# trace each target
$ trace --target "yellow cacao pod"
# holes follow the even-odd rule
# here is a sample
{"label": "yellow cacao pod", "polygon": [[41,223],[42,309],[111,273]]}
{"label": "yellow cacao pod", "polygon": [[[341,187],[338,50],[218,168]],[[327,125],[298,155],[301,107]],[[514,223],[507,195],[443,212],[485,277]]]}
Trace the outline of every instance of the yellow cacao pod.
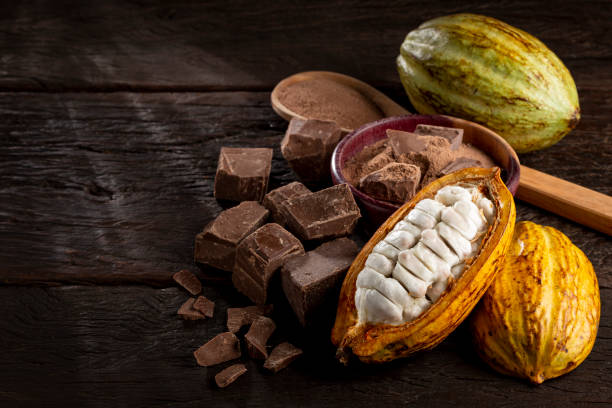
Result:
{"label": "yellow cacao pod", "polygon": [[600,315],[600,300],[598,282],[591,263],[581,250],[574,245],[565,235],[556,229],[525,221],[517,224],[511,246],[500,271],[472,315],[471,326],[474,343],[479,354],[492,368],[504,374],[527,379],[538,384],[548,379],[557,377],[576,368],[590,353],[596,338]]}
{"label": "yellow cacao pod", "polygon": [[[445,176],[431,183],[423,189],[411,200],[398,209],[374,234],[355,259],[348,272],[343,283],[339,300],[336,319],[331,338],[334,345],[338,347],[337,357],[345,364],[352,354],[365,363],[380,363],[407,356],[416,352],[433,348],[451,333],[468,315],[489,286],[510,243],[515,221],[515,208],[513,197],[500,178],[499,169],[468,168]],[[357,305],[358,275],[366,269],[369,257],[380,243],[402,222],[408,217],[416,205],[428,199],[431,201],[444,186],[471,186],[490,200],[495,209],[476,252],[465,260],[464,271],[455,279],[449,278],[449,284],[435,300],[427,299],[428,305],[420,315],[416,314],[407,321],[373,323],[362,319]],[[414,299],[425,299],[417,295]]]}

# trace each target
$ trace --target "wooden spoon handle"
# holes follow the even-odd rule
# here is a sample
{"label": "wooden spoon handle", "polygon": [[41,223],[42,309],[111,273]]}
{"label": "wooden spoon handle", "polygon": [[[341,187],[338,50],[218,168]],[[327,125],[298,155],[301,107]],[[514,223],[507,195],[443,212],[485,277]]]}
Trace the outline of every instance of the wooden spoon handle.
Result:
{"label": "wooden spoon handle", "polygon": [[531,204],[612,236],[612,197],[530,168],[522,165],[518,190],[516,194],[517,198]]}

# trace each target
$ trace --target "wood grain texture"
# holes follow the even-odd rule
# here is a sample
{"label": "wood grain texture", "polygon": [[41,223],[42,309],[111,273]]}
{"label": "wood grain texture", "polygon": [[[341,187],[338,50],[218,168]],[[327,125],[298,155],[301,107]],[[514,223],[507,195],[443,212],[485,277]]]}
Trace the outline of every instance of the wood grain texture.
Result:
{"label": "wood grain texture", "polygon": [[[172,273],[192,266],[194,236],[223,208],[211,195],[220,146],[271,147],[275,148],[270,189],[296,179],[277,148],[287,123],[276,116],[269,105],[269,93],[170,93],[0,94],[0,203],[0,283],[121,283],[138,282],[156,285],[168,285]],[[609,176],[612,160],[612,144],[598,142],[610,138],[612,129],[601,124],[609,105],[597,103],[600,92],[588,91],[584,100],[596,102],[586,105],[584,119],[576,130],[551,149],[522,156],[521,160],[538,169],[607,194],[612,193],[612,181]],[[593,261],[604,266],[609,254],[609,238],[583,227],[578,227],[579,232],[572,239]],[[525,216],[538,217],[563,231],[574,228],[573,224],[531,207],[526,207]]]}
{"label": "wood grain texture", "polygon": [[270,90],[276,82],[293,73],[308,70],[330,70],[350,75],[376,86],[397,86],[398,80],[394,61],[405,35],[424,21],[441,15],[462,12],[480,13],[501,19],[538,37],[562,59],[574,75],[579,88],[612,87],[612,52],[608,38],[612,16],[612,5],[607,1],[562,2],[529,0],[493,2],[447,0],[438,2],[422,0],[384,2],[371,0],[355,2],[345,0],[300,2],[258,1],[256,8],[251,1],[212,2],[186,1],[121,1],[83,2],[59,0],[50,2],[3,2],[0,8],[0,90],[218,90]]}
{"label": "wood grain texture", "polygon": [[286,369],[274,375],[264,372],[261,362],[242,358],[248,369],[247,373],[227,389],[219,390],[213,384],[214,375],[237,360],[212,367],[198,367],[191,352],[224,329],[226,307],[246,305],[245,300],[229,288],[204,287],[204,295],[216,301],[215,317],[210,320],[191,322],[182,321],[174,314],[188,294],[176,288],[156,289],[138,286],[108,287],[63,287],[53,288],[0,287],[0,310],[4,311],[0,324],[2,352],[0,356],[0,405],[25,407],[86,406],[98,407],[119,406],[154,407],[249,406],[253,407],[290,406],[310,407],[351,405],[357,407],[410,405],[426,407],[452,406],[539,407],[609,406],[612,402],[612,385],[606,380],[612,373],[612,288],[602,288],[603,308],[599,334],[592,353],[574,372],[536,387],[522,381],[500,375],[481,362],[473,349],[465,323],[433,351],[383,365],[353,365],[347,368],[335,361],[326,330],[306,335],[290,316],[276,313],[272,316],[279,327],[269,341],[270,346],[286,340],[304,348],[305,354]]}

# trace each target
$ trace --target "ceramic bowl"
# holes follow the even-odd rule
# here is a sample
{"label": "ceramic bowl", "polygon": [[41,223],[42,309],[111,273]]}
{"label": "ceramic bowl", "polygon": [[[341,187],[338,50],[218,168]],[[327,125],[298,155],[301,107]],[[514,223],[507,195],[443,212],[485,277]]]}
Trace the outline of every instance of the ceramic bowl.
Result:
{"label": "ceramic bowl", "polygon": [[[514,196],[518,187],[520,172],[519,160],[514,150],[503,138],[488,128],[466,120],[442,115],[408,115],[392,117],[369,123],[355,130],[344,137],[334,150],[331,160],[331,173],[334,184],[348,183],[342,172],[346,162],[366,146],[374,143],[386,137],[386,129],[393,129],[412,132],[420,124],[460,128],[464,130],[463,141],[479,148],[490,156],[501,169],[502,180]],[[348,184],[357,202],[365,212],[370,224],[378,226],[400,207],[399,205],[376,199],[360,191],[355,186]]]}

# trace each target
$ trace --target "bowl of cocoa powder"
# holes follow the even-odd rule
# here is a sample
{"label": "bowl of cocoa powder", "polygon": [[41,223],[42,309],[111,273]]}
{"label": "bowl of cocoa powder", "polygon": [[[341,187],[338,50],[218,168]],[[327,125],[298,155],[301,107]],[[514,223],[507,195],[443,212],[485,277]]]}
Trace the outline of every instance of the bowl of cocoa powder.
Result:
{"label": "bowl of cocoa powder", "polygon": [[466,120],[440,115],[406,115],[386,118],[366,124],[350,133],[336,146],[331,159],[331,173],[334,184],[347,183],[360,206],[364,209],[372,226],[379,225],[428,183],[446,174],[468,167],[500,167],[502,179],[513,195],[517,191],[520,174],[520,165],[517,155],[506,141],[490,129]]}

